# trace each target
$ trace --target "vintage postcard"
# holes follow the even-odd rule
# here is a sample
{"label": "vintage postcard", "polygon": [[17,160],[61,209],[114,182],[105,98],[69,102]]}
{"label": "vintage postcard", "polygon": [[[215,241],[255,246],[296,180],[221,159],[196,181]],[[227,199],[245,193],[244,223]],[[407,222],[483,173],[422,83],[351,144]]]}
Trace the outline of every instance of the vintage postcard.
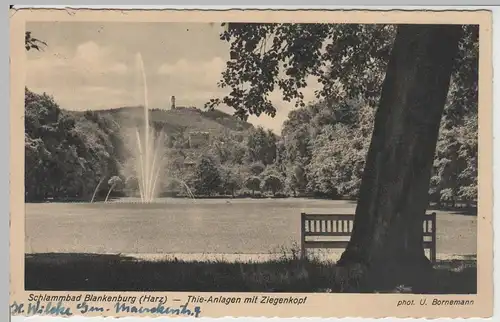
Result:
{"label": "vintage postcard", "polygon": [[493,311],[492,142],[492,16],[489,11],[165,10],[24,10],[11,10],[11,120],[11,311],[12,315],[99,316],[282,317],[489,317]]}

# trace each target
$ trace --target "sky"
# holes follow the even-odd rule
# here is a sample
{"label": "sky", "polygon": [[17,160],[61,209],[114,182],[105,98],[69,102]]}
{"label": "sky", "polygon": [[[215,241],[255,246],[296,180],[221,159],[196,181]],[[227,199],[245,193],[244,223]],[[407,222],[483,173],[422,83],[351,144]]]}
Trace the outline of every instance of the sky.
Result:
{"label": "sky", "polygon": [[[48,46],[41,52],[29,51],[27,58],[26,86],[31,90],[38,93],[45,92],[53,96],[62,109],[81,110],[105,109],[144,104],[144,93],[139,54],[142,58],[147,85],[147,99],[149,108],[170,108],[171,96],[176,96],[176,106],[194,106],[201,108],[209,99],[221,97],[229,90],[217,88],[217,83],[229,57],[229,43],[220,40],[219,36],[222,29],[220,23],[209,23],[105,22],[31,22],[26,25],[27,30],[32,32],[32,36],[46,42]],[[277,115],[273,118],[263,114],[259,117],[251,116],[248,122],[270,129],[279,134],[284,120],[294,107],[293,103],[283,101],[279,92],[273,92],[270,97],[277,110]],[[304,92],[306,101],[313,100],[315,87],[309,87]],[[230,114],[235,110],[223,105],[220,109]]]}

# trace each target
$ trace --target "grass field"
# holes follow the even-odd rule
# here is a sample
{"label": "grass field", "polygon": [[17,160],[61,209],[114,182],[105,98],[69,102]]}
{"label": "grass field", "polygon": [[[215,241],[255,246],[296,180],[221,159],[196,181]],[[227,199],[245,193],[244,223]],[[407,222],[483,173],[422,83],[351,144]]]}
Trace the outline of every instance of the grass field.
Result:
{"label": "grass field", "polygon": [[[347,201],[284,199],[248,199],[226,200],[221,199],[199,200],[168,199],[152,204],[142,204],[129,202],[97,203],[47,203],[26,205],[26,235],[25,288],[34,290],[199,291],[278,292],[348,292],[350,288],[336,282],[336,269],[333,260],[299,259],[296,252],[286,252],[294,249],[300,238],[299,213],[354,213],[355,204]],[[413,288],[412,293],[476,293],[476,217],[446,212],[437,212],[438,261],[433,279],[421,290]],[[202,260],[197,254],[232,254],[236,253],[251,255],[241,262],[209,259]],[[154,260],[141,258],[145,254],[175,255]],[[254,260],[257,254],[267,254],[272,256],[263,261]],[[191,254],[191,260],[175,257],[183,254]],[[464,260],[451,260],[452,256],[462,256]]]}
{"label": "grass field", "polygon": [[[279,252],[283,248],[292,248],[300,240],[300,212],[353,214],[355,210],[355,203],[347,201],[313,200],[305,199],[237,199],[233,200],[217,199],[188,200],[184,199],[166,199],[161,202],[150,204],[126,203],[52,203],[26,204],[26,240],[25,249],[27,253],[85,253],[160,254],[212,253],[221,254],[265,254]],[[476,217],[437,211],[437,249],[440,256],[476,255],[477,224]]]}

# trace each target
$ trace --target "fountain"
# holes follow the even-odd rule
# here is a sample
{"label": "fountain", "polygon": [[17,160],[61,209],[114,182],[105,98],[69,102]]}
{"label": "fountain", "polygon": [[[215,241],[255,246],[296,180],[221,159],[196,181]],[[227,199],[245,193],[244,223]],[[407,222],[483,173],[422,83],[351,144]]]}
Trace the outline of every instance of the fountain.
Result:
{"label": "fountain", "polygon": [[136,166],[136,175],[138,179],[140,196],[142,202],[152,202],[157,194],[157,181],[164,166],[164,159],[165,155],[164,151],[165,141],[165,137],[163,133],[156,134],[153,129],[150,129],[149,117],[147,84],[145,70],[142,56],[139,52],[136,58],[141,72],[144,92],[144,107],[143,105],[144,114],[142,136],[138,127],[135,128],[136,146],[135,154]]}
{"label": "fountain", "polygon": [[98,183],[93,193],[93,195],[90,202],[93,203],[98,190],[101,185],[104,181],[105,177],[102,177],[100,181]]}
{"label": "fountain", "polygon": [[173,178],[173,179],[181,184],[186,190],[186,192],[189,198],[191,198],[194,202],[195,198],[195,197],[188,185],[183,181],[179,179]]}
{"label": "fountain", "polygon": [[[158,180],[161,176],[162,170],[166,168],[166,162],[165,149],[166,137],[164,131],[156,131],[150,125],[149,119],[148,98],[148,90],[144,65],[141,53],[137,53],[136,58],[136,62],[141,73],[143,89],[143,115],[142,124],[135,124],[135,127],[127,136],[125,132],[122,133],[131,140],[127,143],[134,148],[131,150],[134,163],[127,176],[136,176],[141,203],[151,203],[158,195]],[[194,200],[195,198],[190,189],[184,181],[172,178],[181,184],[186,188],[187,196]],[[104,176],[99,182],[93,194],[91,202],[93,202],[98,190],[105,178]],[[105,201],[106,202],[114,185],[112,185],[108,191]]]}

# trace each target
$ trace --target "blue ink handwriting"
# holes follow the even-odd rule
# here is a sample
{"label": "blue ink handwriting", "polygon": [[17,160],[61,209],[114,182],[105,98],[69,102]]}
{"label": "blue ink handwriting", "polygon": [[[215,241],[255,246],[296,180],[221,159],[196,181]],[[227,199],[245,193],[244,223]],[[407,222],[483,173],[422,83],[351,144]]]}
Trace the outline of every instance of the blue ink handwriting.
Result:
{"label": "blue ink handwriting", "polygon": [[67,316],[72,316],[73,314],[69,307],[64,307],[62,301],[58,301],[57,305],[53,305],[52,302],[47,302],[46,305],[42,305],[40,301],[33,303],[29,303],[27,308],[25,308],[24,304],[15,302],[10,306],[12,316],[13,315],[19,315],[23,314],[30,315],[44,315]]}
{"label": "blue ink handwriting", "polygon": [[188,316],[199,317],[201,313],[201,310],[199,306],[195,306],[192,310],[187,308],[188,304],[187,303],[176,308],[172,307],[166,307],[161,303],[153,307],[136,306],[132,305],[128,305],[124,303],[117,302],[114,306],[116,313],[148,313],[166,315],[181,315]]}

